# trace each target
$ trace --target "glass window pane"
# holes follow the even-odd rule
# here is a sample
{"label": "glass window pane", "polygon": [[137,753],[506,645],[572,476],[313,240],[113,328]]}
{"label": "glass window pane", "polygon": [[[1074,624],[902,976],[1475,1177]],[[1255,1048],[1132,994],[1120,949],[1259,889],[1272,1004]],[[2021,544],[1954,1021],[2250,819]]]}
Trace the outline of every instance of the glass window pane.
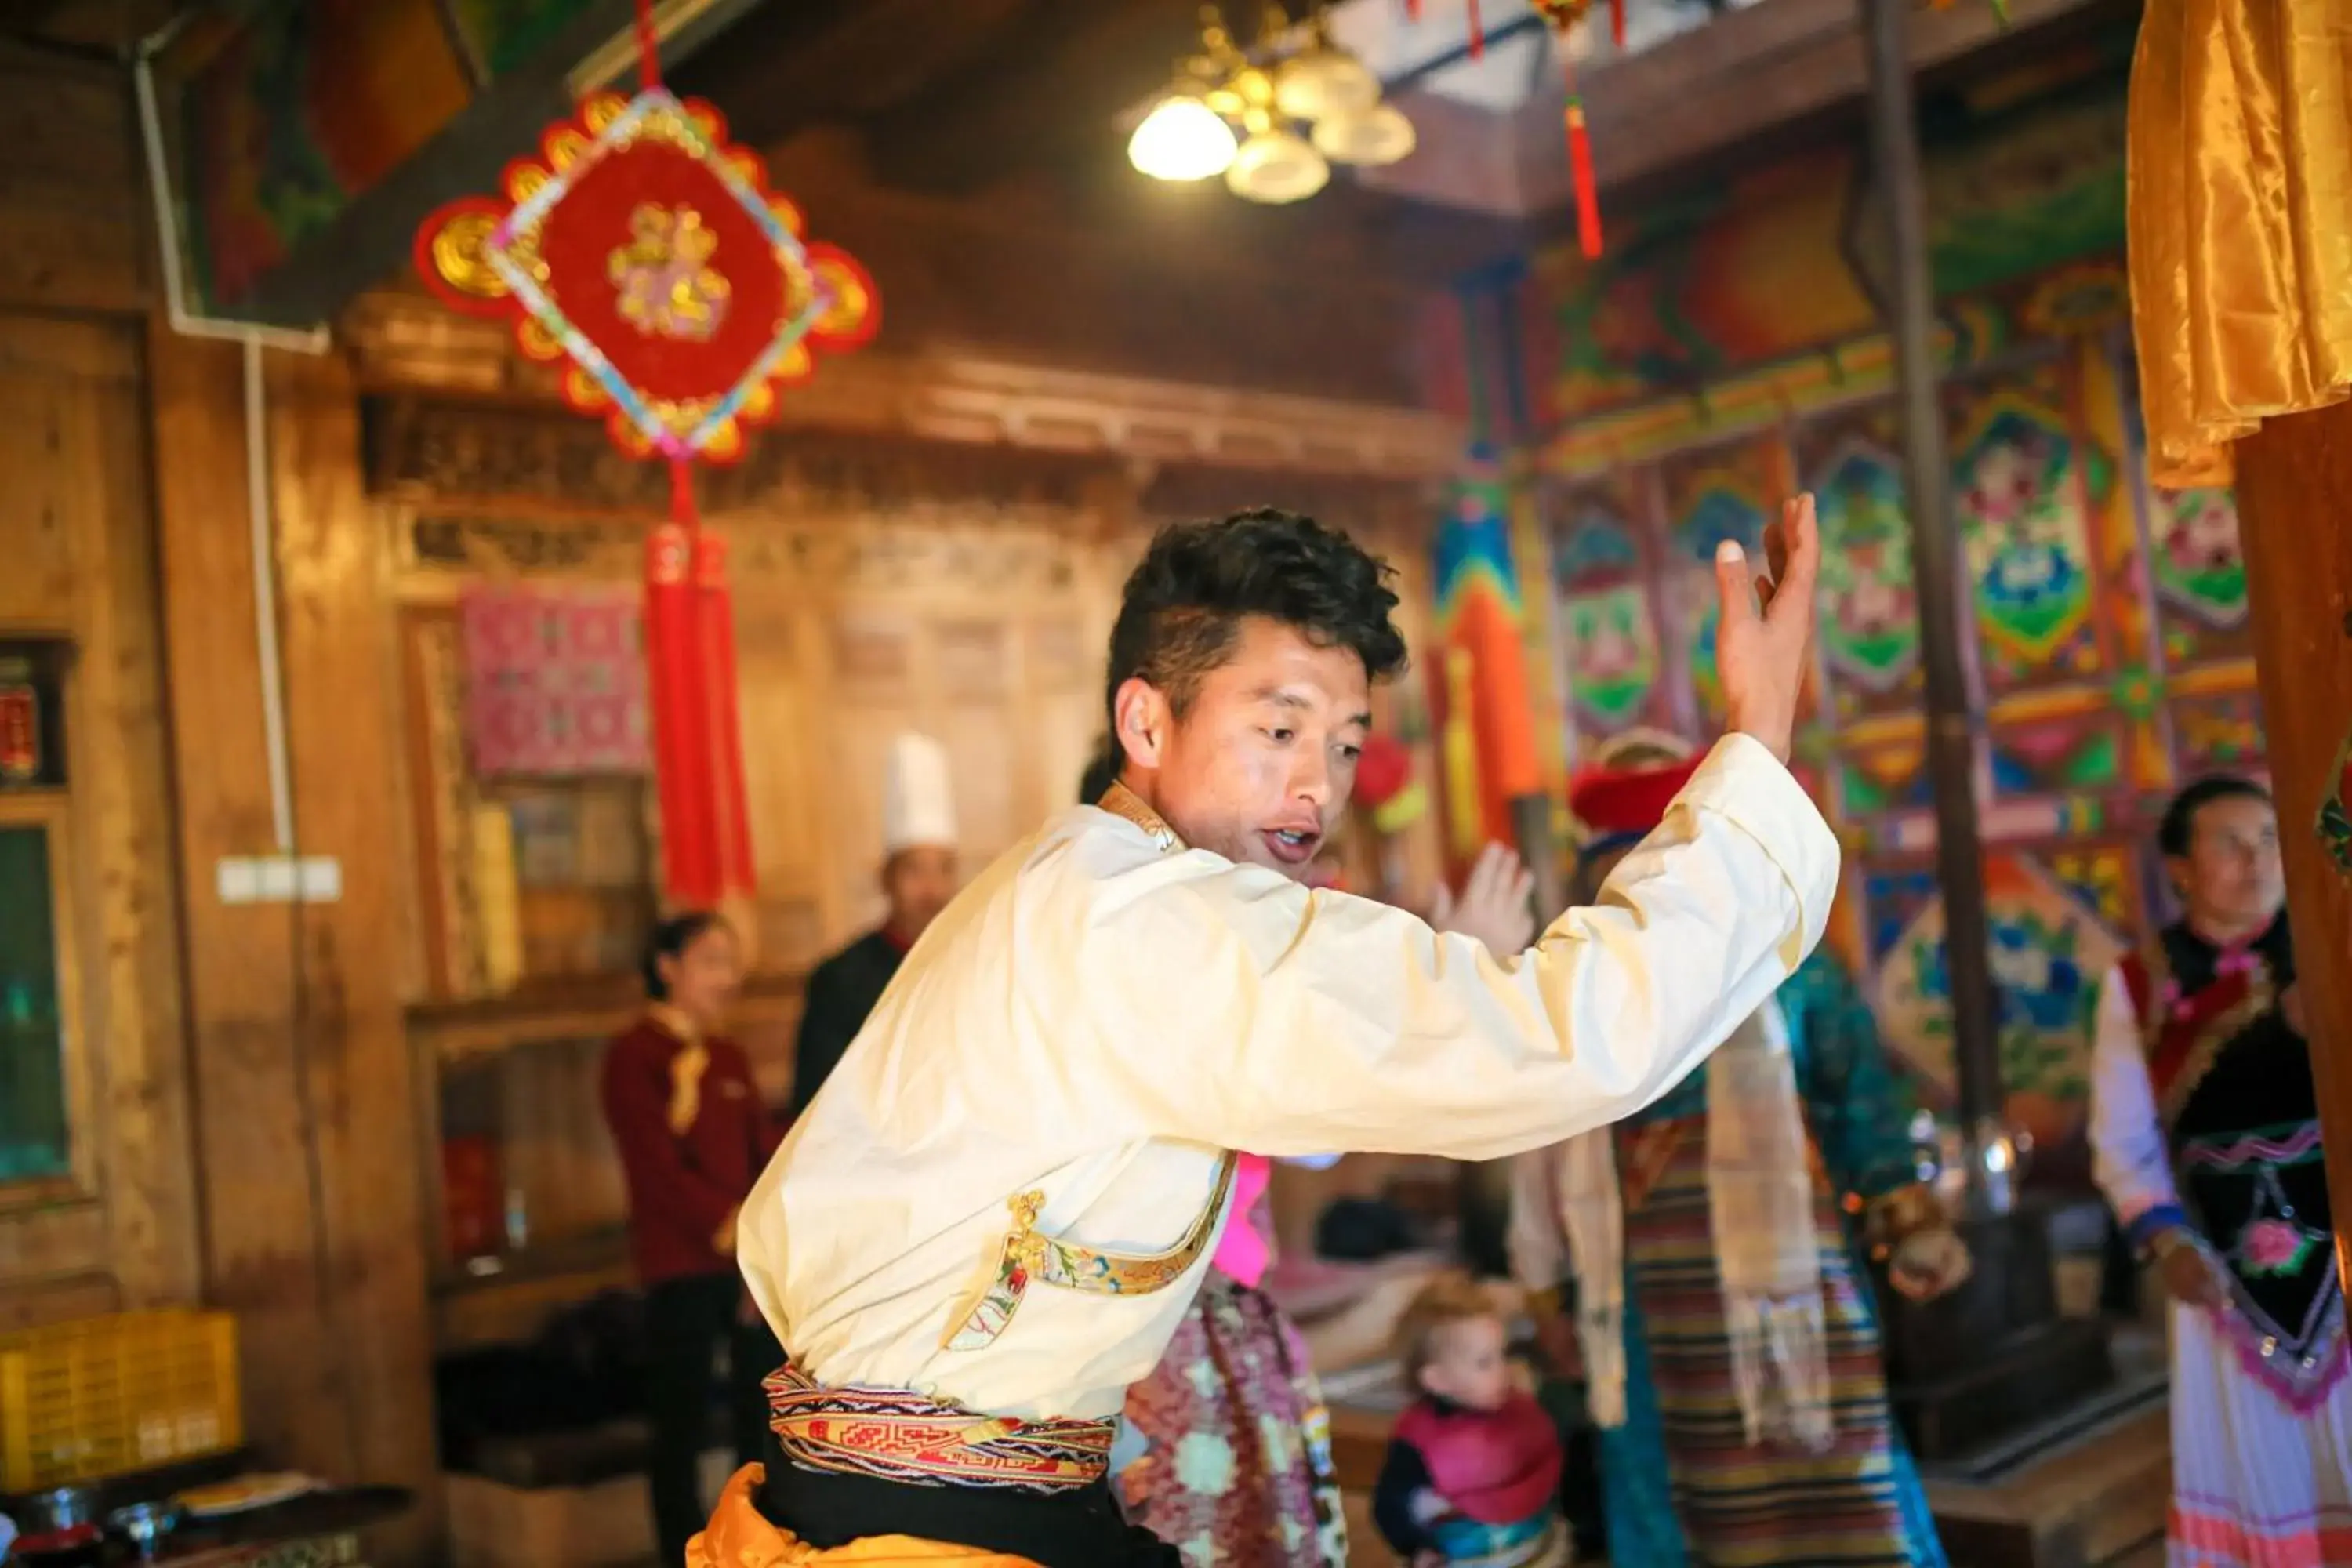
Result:
{"label": "glass window pane", "polygon": [[49,835],[43,825],[0,824],[0,1183],[60,1175],[69,1171],[69,1143],[63,1067],[63,1038]]}

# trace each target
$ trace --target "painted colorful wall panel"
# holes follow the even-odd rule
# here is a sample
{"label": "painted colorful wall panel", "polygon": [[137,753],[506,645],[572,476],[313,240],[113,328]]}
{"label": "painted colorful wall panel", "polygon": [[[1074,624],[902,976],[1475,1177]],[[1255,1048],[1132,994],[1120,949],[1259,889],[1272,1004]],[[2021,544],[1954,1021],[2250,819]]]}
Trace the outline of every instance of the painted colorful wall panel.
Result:
{"label": "painted colorful wall panel", "polygon": [[1898,434],[1891,409],[1883,405],[1810,422],[1799,438],[1799,469],[1815,496],[1824,548],[1820,582],[1819,650],[1829,679],[1834,719],[1847,721],[1894,712],[1916,712],[1923,699],[1918,619]]}
{"label": "painted colorful wall panel", "polygon": [[2111,463],[2078,436],[2069,415],[2060,369],[2053,364],[2020,380],[1958,392],[1952,398],[1953,498],[1972,599],[1980,668],[1989,697],[2026,689],[2096,679],[2106,667],[2094,612],[2095,558],[2090,519],[2117,479]]}
{"label": "painted colorful wall panel", "polygon": [[165,58],[171,76],[184,83],[180,117],[186,180],[183,206],[192,277],[202,297],[214,306],[235,306],[268,273],[439,133],[471,102],[477,90],[522,62],[586,9],[591,0],[455,0],[446,8],[435,0],[281,0],[275,4],[204,13]]}
{"label": "painted colorful wall panel", "polygon": [[1648,531],[1619,489],[1595,485],[1564,494],[1551,504],[1550,560],[1560,667],[1570,727],[1579,747],[1635,726],[1669,727],[1675,721],[1654,587],[1657,578]]}
{"label": "painted colorful wall panel", "polygon": [[2035,719],[1991,724],[1988,750],[1995,794],[2014,796],[2063,795],[2110,791],[2125,781],[2125,763],[2129,752],[2131,720],[2101,705],[2090,704],[2086,709]]}
{"label": "painted colorful wall panel", "polygon": [[2179,491],[2151,490],[2147,568],[2157,600],[2165,660],[2172,668],[2251,655],[2246,576],[2233,496],[2225,489],[2200,489]]}
{"label": "painted colorful wall panel", "polygon": [[[2131,853],[2121,846],[2069,851],[2069,867],[2081,886],[2061,879],[2042,858],[2020,850],[1990,855],[1986,863],[1993,973],[1999,993],[1998,1026],[2007,1116],[2034,1137],[2036,1164],[2053,1176],[2080,1175],[2087,1164],[2084,1142],[2091,1030],[2098,983],[2127,948],[2127,942],[2099,912],[2128,895]],[[1943,938],[1942,910],[1931,873],[1906,868],[1868,874],[1864,884],[1877,969],[1874,999],[1886,1040],[1912,1071],[1931,1105],[1947,1113],[1958,1103],[1950,1026],[1950,984]]]}
{"label": "painted colorful wall panel", "polygon": [[2184,782],[2206,773],[2261,771],[2265,763],[2259,695],[2250,685],[2235,689],[2175,699],[2168,709],[2179,778]]}
{"label": "painted colorful wall panel", "polygon": [[1667,625],[1686,669],[1700,731],[1709,734],[1720,727],[1724,706],[1717,676],[1715,638],[1718,612],[1713,562],[1717,547],[1726,539],[1735,540],[1759,562],[1764,531],[1783,484],[1774,482],[1783,465],[1768,438],[1675,458],[1662,466],[1667,524],[1667,548],[1662,584]]}
{"label": "painted colorful wall panel", "polygon": [[[1590,262],[1572,243],[1537,256],[1530,277],[1541,322],[1528,333],[1529,346],[1547,354],[1532,372],[1539,420],[1548,430],[1592,413],[1685,394],[1693,385],[1871,334],[1877,327],[1870,281],[1886,272],[1865,168],[1841,148],[1800,156],[1732,181],[1710,180],[1632,212],[1613,213],[1608,252]],[[2127,24],[1942,101],[1922,153],[1937,291],[1946,299],[1982,292],[2082,258],[2119,254],[2124,241],[2124,71],[2134,35]]]}

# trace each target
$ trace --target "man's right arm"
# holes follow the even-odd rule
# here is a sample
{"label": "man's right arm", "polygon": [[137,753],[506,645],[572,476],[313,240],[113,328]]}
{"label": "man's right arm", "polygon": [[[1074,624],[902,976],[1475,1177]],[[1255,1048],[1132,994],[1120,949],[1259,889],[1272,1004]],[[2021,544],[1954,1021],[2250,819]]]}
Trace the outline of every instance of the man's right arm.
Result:
{"label": "man's right arm", "polygon": [[1108,883],[1075,968],[1076,998],[1097,1036],[1104,1069],[1073,1087],[1097,1125],[1280,1156],[1337,1149],[1499,1159],[1629,1115],[1678,1081],[1783,982],[1821,935],[1837,883],[1836,839],[1787,770],[1754,740],[1735,735],[1719,743],[1658,830],[1617,869],[1594,907],[1569,910],[1528,952],[1498,960],[1471,939],[1437,932],[1414,916],[1364,900],[1307,892],[1259,869],[1210,867],[1142,891]]}

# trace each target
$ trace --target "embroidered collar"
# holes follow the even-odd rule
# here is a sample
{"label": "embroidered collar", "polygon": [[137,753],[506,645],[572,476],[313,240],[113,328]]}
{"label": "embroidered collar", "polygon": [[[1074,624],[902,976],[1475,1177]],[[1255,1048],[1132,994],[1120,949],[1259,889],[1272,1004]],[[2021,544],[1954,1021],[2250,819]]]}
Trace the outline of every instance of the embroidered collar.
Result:
{"label": "embroidered collar", "polygon": [[678,1007],[664,1002],[656,1001],[648,1004],[646,1015],[656,1026],[683,1044],[690,1046],[700,1042],[703,1034],[690,1016]]}
{"label": "embroidered collar", "polygon": [[1114,783],[1098,804],[1100,808],[1140,828],[1162,853],[1173,853],[1187,847],[1173,828],[1149,805],[1122,783]]}

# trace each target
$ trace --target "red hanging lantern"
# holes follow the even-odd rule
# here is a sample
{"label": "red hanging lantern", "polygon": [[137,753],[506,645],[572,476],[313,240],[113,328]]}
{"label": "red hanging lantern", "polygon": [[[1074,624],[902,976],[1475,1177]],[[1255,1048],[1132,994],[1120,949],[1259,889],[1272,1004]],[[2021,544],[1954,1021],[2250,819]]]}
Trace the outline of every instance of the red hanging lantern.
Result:
{"label": "red hanging lantern", "polygon": [[417,231],[415,260],[427,285],[455,310],[510,320],[523,353],[543,362],[567,362],[561,384],[574,409],[604,416],[609,436],[626,453],[667,460],[672,469],[672,520],[652,532],[646,553],[646,620],[667,889],[673,904],[708,907],[752,891],[753,864],[741,768],[733,637],[722,542],[701,533],[691,486],[693,461],[732,462],[742,454],[745,432],[776,418],[781,391],[811,376],[817,350],[851,351],[868,341],[879,325],[879,298],[865,269],[840,249],[805,240],[799,209],[769,188],[758,155],[728,142],[723,120],[709,103],[677,99],[661,87],[648,0],[638,0],[638,36],[645,85],[634,99],[601,92],[543,133],[539,153],[508,167],[501,198],[466,198],[436,211]]}
{"label": "red hanging lantern", "polygon": [[[1602,249],[1601,218],[1587,120],[1576,81],[1573,36],[1588,16],[1595,0],[1532,0],[1533,7],[1553,30],[1562,59],[1567,89],[1565,124],[1573,180],[1580,250],[1589,258],[1598,258]],[[1621,49],[1625,38],[1623,0],[1611,0],[1610,10],[1612,39]]]}

